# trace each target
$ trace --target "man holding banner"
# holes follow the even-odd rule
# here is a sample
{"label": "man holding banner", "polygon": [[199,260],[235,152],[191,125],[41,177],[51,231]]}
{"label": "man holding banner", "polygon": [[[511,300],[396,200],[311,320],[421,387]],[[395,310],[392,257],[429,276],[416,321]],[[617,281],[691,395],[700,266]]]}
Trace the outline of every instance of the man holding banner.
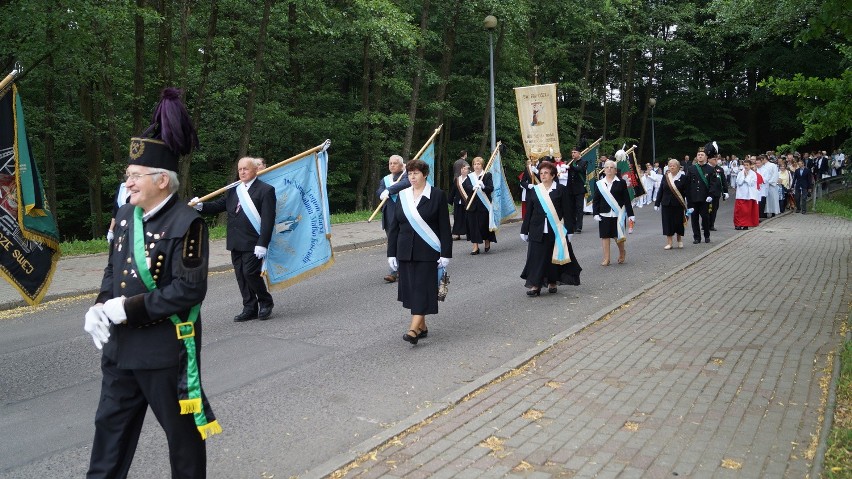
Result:
{"label": "man holding banner", "polygon": [[197,197],[193,199],[194,207],[203,214],[217,214],[227,210],[227,230],[226,249],[230,251],[235,274],[242,297],[243,311],[233,318],[235,322],[243,322],[255,319],[266,320],[270,318],[274,303],[262,276],[264,262],[271,239],[276,216],[276,189],[256,177],[263,160],[244,156],[238,163],[238,172],[240,183],[228,190],[226,195],[210,203],[199,202]]}
{"label": "man holding banner", "polygon": [[[411,186],[406,174],[402,157],[396,154],[389,156],[388,165],[389,174],[382,179],[376,192],[380,200],[384,201],[382,208],[382,229],[387,233],[395,204],[398,200],[398,192]],[[398,271],[389,267],[388,273],[383,279],[388,283],[392,283],[397,281],[398,277]]]}
{"label": "man holding banner", "polygon": [[568,191],[569,205],[568,209],[565,213],[565,222],[568,232],[572,234],[577,233],[582,233],[586,190],[586,179],[587,161],[581,157],[581,153],[579,147],[574,147],[571,152],[572,158],[566,167],[568,176],[566,184]]}

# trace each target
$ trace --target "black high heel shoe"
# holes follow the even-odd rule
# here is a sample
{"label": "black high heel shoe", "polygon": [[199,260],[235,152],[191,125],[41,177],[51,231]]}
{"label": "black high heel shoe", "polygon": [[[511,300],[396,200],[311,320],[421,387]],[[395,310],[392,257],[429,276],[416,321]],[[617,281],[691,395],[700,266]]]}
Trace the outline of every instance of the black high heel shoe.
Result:
{"label": "black high heel shoe", "polygon": [[551,286],[553,287],[548,286],[548,293],[552,294],[557,293],[557,286]]}
{"label": "black high heel shoe", "polygon": [[403,340],[408,342],[412,344],[412,345],[416,345],[419,339],[416,331],[414,330],[409,330],[409,332],[411,332],[415,333],[415,337],[408,334],[407,333],[403,335]]}
{"label": "black high heel shoe", "polygon": [[490,243],[486,243],[485,247],[484,248],[484,252],[487,253],[490,251],[491,247]]}
{"label": "black high heel shoe", "polygon": [[477,250],[471,252],[470,255],[479,255],[480,253],[480,252],[477,248]]}
{"label": "black high heel shoe", "polygon": [[539,296],[541,291],[541,288],[538,288],[534,289],[528,289],[526,293],[528,296],[532,297]]}
{"label": "black high heel shoe", "polygon": [[417,336],[418,339],[422,339],[427,337],[428,335],[428,329],[423,329],[422,331],[421,329]]}

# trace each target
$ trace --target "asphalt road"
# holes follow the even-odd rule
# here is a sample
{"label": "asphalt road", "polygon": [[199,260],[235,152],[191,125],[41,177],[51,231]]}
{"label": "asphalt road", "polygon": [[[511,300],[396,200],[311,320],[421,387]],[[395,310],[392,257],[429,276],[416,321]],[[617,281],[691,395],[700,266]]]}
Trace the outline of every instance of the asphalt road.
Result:
{"label": "asphalt road", "polygon": [[[296,477],[423,408],[437,408],[451,392],[624,297],[735,234],[730,220],[733,201],[723,202],[712,244],[692,245],[689,231],[683,250],[664,251],[658,214],[650,208],[637,209],[637,229],[628,239],[628,264],[600,267],[601,250],[595,222],[586,215],[585,233],[574,237],[574,249],[583,270],[580,287],[560,286],[558,294],[527,298],[520,275],[527,246],[518,239],[519,223],[503,225],[491,253],[470,257],[470,243],[455,242],[449,297],[437,316],[429,317],[430,336],[413,348],[401,339],[411,318],[396,300],[396,286],[381,281],[386,269],[384,246],[339,253],[329,271],[275,294],[276,307],[272,321],[237,324],[230,320],[241,308],[232,272],[212,274],[202,313],[204,329],[202,362],[204,385],[225,433],[208,439],[208,476],[214,478]],[[50,302],[35,313],[22,309],[5,312],[0,321],[0,431],[0,478],[83,477],[87,467],[100,379],[99,354],[82,328],[82,318],[94,295]],[[149,413],[130,476],[140,478],[167,478],[169,469],[164,434]]]}

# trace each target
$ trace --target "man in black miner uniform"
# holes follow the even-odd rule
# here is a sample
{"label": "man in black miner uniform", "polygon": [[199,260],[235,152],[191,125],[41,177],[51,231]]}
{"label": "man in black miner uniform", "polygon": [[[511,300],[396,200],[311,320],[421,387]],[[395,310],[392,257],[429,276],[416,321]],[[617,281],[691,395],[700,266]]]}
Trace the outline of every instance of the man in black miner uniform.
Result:
{"label": "man in black miner uniform", "polygon": [[190,202],[203,214],[217,214],[227,210],[226,249],[230,251],[235,274],[242,297],[243,311],[233,318],[235,322],[242,322],[254,319],[266,320],[270,318],[274,302],[261,275],[262,266],[271,238],[276,215],[276,196],[274,187],[257,178],[258,169],[263,160],[258,158],[244,157],[238,161],[238,172],[240,183],[228,190],[225,196],[211,202],[201,203],[196,197]]}
{"label": "man in black miner uniform", "polygon": [[703,229],[705,242],[710,243],[710,212],[713,197],[721,194],[720,184],[715,171],[707,162],[707,150],[714,156],[718,152],[714,141],[699,150],[692,165],[686,168],[687,198],[688,207],[694,209],[691,219],[694,240],[693,244],[701,243],[701,230]]}
{"label": "man in black miner uniform", "polygon": [[719,163],[720,156],[718,154],[708,159],[708,162],[716,173],[720,187],[719,190],[719,195],[713,196],[712,207],[710,214],[710,231],[716,231],[715,222],[720,203],[720,197],[727,201],[729,194],[728,192],[729,188],[727,177],[722,167]]}
{"label": "man in black miner uniform", "polygon": [[[198,381],[187,381],[197,377],[202,328],[198,314],[207,289],[208,257],[208,230],[198,213],[177,199],[179,156],[190,152],[198,142],[176,89],[166,89],[155,117],[155,124],[141,137],[132,139],[126,181],[131,200],[117,211],[114,238],[96,304],[86,313],[84,329],[92,335],[96,347],[103,350],[101,365],[103,377],[97,412],[88,478],[124,478],[128,474],[148,407],[152,409],[167,438],[172,478],[204,478],[206,473],[206,451],[204,438],[221,431]],[[175,126],[178,122],[188,126],[176,133],[163,125]]]}
{"label": "man in black miner uniform", "polygon": [[587,162],[580,157],[580,151],[578,147],[574,147],[571,152],[572,158],[568,171],[568,180],[566,185],[568,189],[569,209],[571,210],[565,212],[565,222],[568,233],[582,233],[586,188],[586,176]]}

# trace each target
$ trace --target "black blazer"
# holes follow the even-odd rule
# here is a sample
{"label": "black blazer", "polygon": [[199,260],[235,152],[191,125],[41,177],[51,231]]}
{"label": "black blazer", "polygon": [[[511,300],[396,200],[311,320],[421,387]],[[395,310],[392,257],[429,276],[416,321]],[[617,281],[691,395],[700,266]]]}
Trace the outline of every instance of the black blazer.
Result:
{"label": "black blazer", "polygon": [[405,215],[401,204],[402,199],[393,205],[393,218],[387,231],[388,239],[387,257],[395,257],[400,261],[437,261],[439,257],[452,258],[452,240],[446,194],[436,187],[432,187],[430,198],[421,197],[417,206],[418,211],[423,219],[438,236],[441,249],[440,253],[436,251],[425,242],[415,231]]}
{"label": "black blazer", "polygon": [[[610,191],[619,206],[624,206],[628,217],[634,216],[634,214],[630,198],[626,183],[624,180],[620,180],[614,182]],[[604,198],[600,191],[596,191],[593,200],[593,215],[597,215],[610,212],[611,208]]]}
{"label": "black blazer", "polygon": [[[529,191],[526,199],[527,209],[527,213],[524,218],[521,228],[521,233],[529,235],[529,241],[542,242],[544,235],[544,225],[547,221],[547,217],[543,205],[541,204],[535,191]],[[556,182],[556,188],[550,191],[549,195],[556,211],[559,221],[564,224],[565,211],[572,211],[568,188],[560,183]],[[555,233],[551,225],[548,223],[548,229],[551,233]]]}
{"label": "black blazer", "polygon": [[[493,181],[491,173],[485,173],[481,180],[483,184],[482,190],[486,195],[489,200],[491,200],[491,194],[494,190]],[[481,200],[477,196],[474,200],[469,211],[487,211],[487,210]],[[472,184],[469,177],[466,177],[462,185],[468,195],[469,196],[474,194]]]}
{"label": "black blazer", "polygon": [[459,206],[466,207],[467,202],[469,199],[469,194],[467,199],[463,196],[459,190],[456,179],[454,179],[451,184],[450,191],[449,189],[448,203],[455,206]]}
{"label": "black blazer", "polygon": [[[655,206],[672,206],[683,207],[669,186],[668,179],[664,176],[657,194],[657,198],[655,202]],[[674,180],[675,186],[684,198],[685,201],[686,186],[685,175],[681,175],[678,179]]]}
{"label": "black blazer", "polygon": [[811,189],[813,184],[812,179],[811,171],[806,168],[798,168],[793,173],[792,186],[791,184],[792,189],[803,189],[807,190]]}
{"label": "black blazer", "polygon": [[[707,196],[714,197],[721,196],[721,187],[716,172],[713,167],[706,163],[703,166],[696,162],[686,168],[686,172],[687,193],[685,197],[688,202],[699,203],[705,203]],[[697,168],[701,168],[707,180],[707,185],[701,178]]]}
{"label": "black blazer", "polygon": [[583,195],[587,192],[586,185],[586,179],[587,161],[582,159],[577,159],[568,169],[568,178],[567,185],[569,194],[576,195]]}
{"label": "black blazer", "polygon": [[228,190],[225,196],[211,202],[203,202],[201,212],[203,214],[217,214],[227,210],[227,228],[226,249],[230,251],[253,251],[255,246],[268,247],[270,243],[276,215],[276,195],[274,187],[256,178],[249,189],[248,193],[260,215],[261,219],[260,234],[257,233],[242,207],[237,211],[239,200],[236,189],[244,187],[242,183]]}

